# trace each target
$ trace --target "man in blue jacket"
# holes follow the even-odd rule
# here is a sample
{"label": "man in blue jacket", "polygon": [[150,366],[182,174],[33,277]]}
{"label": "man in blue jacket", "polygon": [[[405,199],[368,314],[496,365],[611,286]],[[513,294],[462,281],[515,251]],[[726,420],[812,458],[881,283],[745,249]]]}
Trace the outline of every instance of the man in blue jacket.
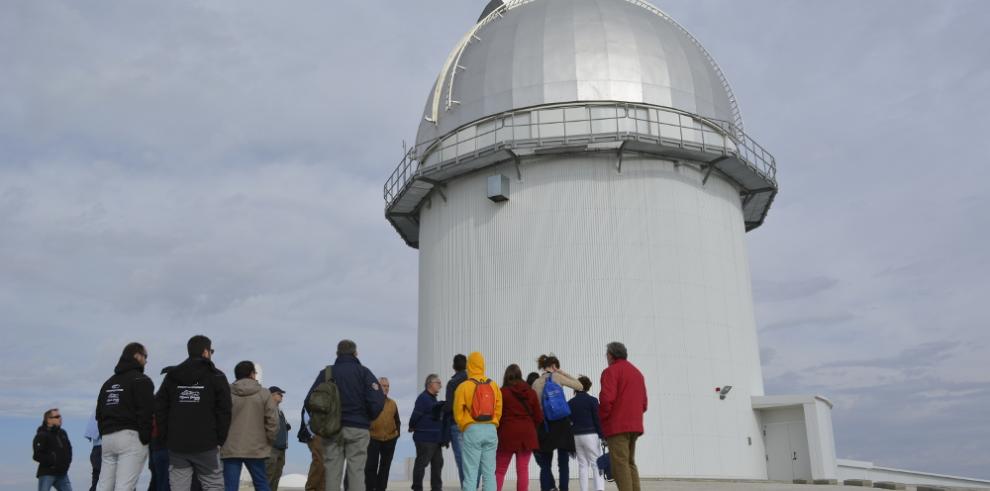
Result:
{"label": "man in blue jacket", "polygon": [[444,441],[443,434],[443,401],[437,402],[437,395],[441,388],[442,383],[438,375],[430,374],[425,381],[425,389],[417,398],[409,423],[409,431],[414,433],[413,439],[416,447],[416,457],[413,470],[412,481],[412,490],[417,491],[422,491],[425,469],[428,464],[431,468],[431,491],[439,491],[443,490],[441,475],[443,464],[443,459],[441,446]]}
{"label": "man in blue jacket", "polygon": [[[339,342],[336,350],[337,357],[332,369],[333,378],[339,392],[341,408],[341,430],[337,438],[323,438],[326,490],[340,489],[345,459],[347,463],[348,491],[365,491],[365,466],[370,435],[369,430],[370,424],[380,413],[384,407],[385,397],[379,386],[377,377],[357,359],[357,346],[353,341],[344,339]],[[324,380],[324,370],[321,369],[304,402],[304,408],[308,405],[310,395]]]}

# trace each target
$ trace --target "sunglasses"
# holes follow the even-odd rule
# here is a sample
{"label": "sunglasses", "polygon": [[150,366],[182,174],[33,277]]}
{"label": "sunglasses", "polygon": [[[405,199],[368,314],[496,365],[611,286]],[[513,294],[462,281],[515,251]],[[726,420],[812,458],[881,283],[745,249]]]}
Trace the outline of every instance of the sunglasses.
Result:
{"label": "sunglasses", "polygon": [[52,415],[54,416],[49,416],[49,419],[61,419],[61,415]]}

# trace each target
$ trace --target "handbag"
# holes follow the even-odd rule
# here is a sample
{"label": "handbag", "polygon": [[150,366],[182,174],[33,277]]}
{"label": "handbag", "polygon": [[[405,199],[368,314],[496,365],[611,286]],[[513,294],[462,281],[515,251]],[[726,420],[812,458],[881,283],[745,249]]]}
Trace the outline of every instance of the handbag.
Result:
{"label": "handbag", "polygon": [[603,454],[597,458],[597,465],[599,474],[603,476],[606,481],[610,482],[614,482],[614,478],[612,474],[610,453],[607,452],[607,448],[603,441],[601,445]]}

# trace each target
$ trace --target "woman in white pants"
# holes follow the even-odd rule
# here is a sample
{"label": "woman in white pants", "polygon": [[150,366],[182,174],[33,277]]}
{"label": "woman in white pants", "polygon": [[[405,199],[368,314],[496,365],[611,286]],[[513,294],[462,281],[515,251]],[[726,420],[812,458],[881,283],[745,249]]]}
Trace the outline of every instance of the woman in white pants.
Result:
{"label": "woman in white pants", "polygon": [[597,460],[602,454],[601,442],[603,437],[598,414],[599,401],[588,393],[592,383],[588,377],[581,376],[577,379],[582,385],[583,391],[575,391],[575,395],[568,403],[571,409],[571,418],[576,450],[576,456],[579,466],[579,481],[581,491],[588,491],[588,480],[593,476],[595,483],[594,491],[604,491],[604,477],[598,472]]}

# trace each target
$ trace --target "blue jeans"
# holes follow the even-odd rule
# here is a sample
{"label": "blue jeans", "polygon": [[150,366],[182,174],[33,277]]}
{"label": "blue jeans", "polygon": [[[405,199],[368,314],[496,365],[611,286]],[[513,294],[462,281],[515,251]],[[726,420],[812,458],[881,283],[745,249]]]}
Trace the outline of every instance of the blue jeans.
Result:
{"label": "blue jeans", "polygon": [[223,465],[224,487],[225,491],[238,491],[240,484],[240,478],[242,465],[247,468],[252,480],[255,491],[271,491],[266,474],[265,463],[266,459],[262,458],[249,459],[239,458],[224,458],[222,461]]}
{"label": "blue jeans", "polygon": [[92,481],[90,491],[95,491],[99,478],[102,462],[102,445],[97,445],[92,447],[90,457],[90,461],[92,469]]}
{"label": "blue jeans", "polygon": [[170,491],[169,470],[170,459],[168,450],[165,448],[150,451],[149,466],[151,473],[151,482],[149,486],[149,490],[160,491]]}
{"label": "blue jeans", "polygon": [[494,424],[488,423],[474,423],[467,427],[463,434],[463,444],[462,453],[464,476],[462,483],[462,491],[473,491],[477,489],[477,484],[472,487],[467,483],[477,483],[480,477],[483,484],[482,491],[497,491],[497,484],[495,478],[496,451],[498,444],[497,430]]}
{"label": "blue jeans", "polygon": [[[463,435],[456,423],[455,423],[450,426],[451,439],[450,444],[455,458],[455,462],[458,470],[458,485],[464,481],[464,475],[462,461],[462,457]],[[476,490],[480,484],[480,475],[479,473],[475,488]]]}
{"label": "blue jeans", "polygon": [[458,483],[462,483],[464,479],[462,461],[462,434],[456,423],[455,423],[450,426],[451,440],[451,448],[454,456],[459,478]]}
{"label": "blue jeans", "polygon": [[53,486],[58,491],[72,491],[71,483],[67,474],[60,476],[45,475],[38,477],[38,491],[49,491]]}
{"label": "blue jeans", "polygon": [[[534,451],[534,456],[540,468],[540,477],[541,491],[546,491],[557,488],[552,472],[553,452],[548,452]],[[569,451],[558,449],[559,491],[567,491],[569,487]]]}

